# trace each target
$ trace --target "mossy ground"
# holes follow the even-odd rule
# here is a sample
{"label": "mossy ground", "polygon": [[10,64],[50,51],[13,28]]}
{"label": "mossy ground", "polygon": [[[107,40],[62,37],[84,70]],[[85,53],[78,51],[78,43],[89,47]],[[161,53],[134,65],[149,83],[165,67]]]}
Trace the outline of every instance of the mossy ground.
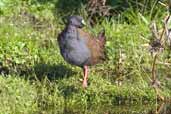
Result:
{"label": "mossy ground", "polygon": [[[0,113],[11,113],[16,114],[23,113],[27,114],[36,113],[61,113],[67,110],[78,109],[82,110],[93,105],[97,106],[105,104],[107,105],[126,104],[135,104],[152,103],[156,101],[156,94],[150,83],[152,58],[148,49],[148,47],[144,47],[144,44],[148,44],[149,40],[150,32],[148,25],[150,22],[150,16],[143,16],[138,13],[129,11],[123,13],[127,18],[132,19],[133,24],[129,24],[120,17],[108,19],[104,19],[93,28],[87,26],[85,30],[95,35],[104,27],[106,31],[107,40],[106,49],[108,60],[103,63],[90,68],[91,69],[87,89],[83,89],[81,85],[82,71],[80,68],[67,64],[61,57],[57,43],[57,35],[63,28],[62,17],[69,14],[79,14],[86,18],[87,15],[83,4],[79,4],[74,2],[77,7],[77,10],[68,6],[65,9],[63,5],[68,3],[64,0],[62,2],[59,0],[50,1],[28,0],[30,1],[10,0],[0,0],[0,62],[0,70],[1,74],[0,81]],[[157,75],[162,84],[161,94],[166,97],[170,97],[171,95],[170,70],[166,66],[158,65]],[[163,54],[161,55],[160,62],[170,58],[169,49]],[[122,63],[118,63],[119,59],[123,59]],[[160,22],[160,18],[156,21]],[[141,38],[142,34],[145,38]],[[72,8],[69,11],[68,8]]]}

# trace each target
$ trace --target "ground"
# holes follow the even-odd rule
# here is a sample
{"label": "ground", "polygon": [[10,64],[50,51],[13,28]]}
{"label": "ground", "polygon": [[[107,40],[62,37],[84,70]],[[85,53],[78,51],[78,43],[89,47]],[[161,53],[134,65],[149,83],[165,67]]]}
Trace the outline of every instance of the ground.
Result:
{"label": "ground", "polygon": [[[11,113],[15,114],[22,113],[29,114],[55,112],[61,113],[65,110],[78,109],[82,110],[92,105],[97,106],[101,104],[111,105],[126,104],[139,104],[154,103],[156,100],[156,93],[150,84],[151,72],[151,65],[153,60],[148,47],[150,36],[149,24],[151,21],[149,16],[144,16],[139,13],[129,11],[123,13],[128,20],[132,19],[132,23],[128,23],[121,16],[102,19],[101,23],[97,23],[94,27],[86,26],[84,31],[87,31],[93,35],[97,35],[98,32],[105,28],[107,40],[106,47],[106,51],[108,58],[105,62],[97,65],[90,68],[90,75],[87,89],[83,89],[81,85],[82,71],[80,68],[70,65],[64,61],[59,52],[57,41],[57,37],[59,33],[64,27],[62,20],[68,14],[66,13],[78,14],[82,16],[87,20],[87,15],[83,4],[76,12],[68,12],[70,7],[68,5],[63,11],[62,6],[63,2],[57,0],[46,2],[41,2],[34,0],[25,1],[15,0],[0,0],[0,40],[0,71],[1,75],[0,80],[0,113]],[[167,98],[171,97],[171,83],[169,67],[162,64],[157,65],[157,75],[162,85],[160,89],[160,94]],[[162,53],[158,61],[162,62],[170,59],[170,50],[168,49]],[[159,23],[163,18],[158,18],[157,22]]]}

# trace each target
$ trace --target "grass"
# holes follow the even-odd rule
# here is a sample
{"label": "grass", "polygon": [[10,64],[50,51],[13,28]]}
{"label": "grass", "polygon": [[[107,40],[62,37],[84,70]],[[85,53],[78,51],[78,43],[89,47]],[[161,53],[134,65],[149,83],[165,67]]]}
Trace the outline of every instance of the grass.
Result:
{"label": "grass", "polygon": [[[85,109],[89,109],[92,105],[97,106],[105,104],[107,105],[130,104],[154,103],[156,100],[156,93],[150,85],[151,67],[152,59],[147,47],[142,46],[148,43],[150,32],[148,25],[150,22],[151,16],[144,16],[138,12],[134,14],[131,9],[122,13],[121,17],[113,17],[110,19],[106,19],[102,20],[102,23],[98,24],[93,28],[88,26],[84,29],[95,35],[104,27],[106,31],[107,40],[106,49],[109,59],[103,63],[91,68],[88,88],[85,90],[81,87],[82,69],[67,64],[62,58],[60,54],[56,39],[57,35],[63,28],[62,17],[67,15],[62,13],[61,9],[64,7],[60,4],[64,4],[59,0],[50,2],[44,1],[40,2],[35,0],[28,0],[30,2],[14,0],[0,0],[0,12],[0,40],[1,38],[0,47],[0,74],[1,72],[0,81],[0,113],[13,113],[17,114],[22,113],[26,114],[39,113],[62,113],[68,110],[70,111],[80,109],[81,112]],[[171,94],[170,87],[170,70],[165,66],[159,64],[157,74],[162,83],[161,94],[169,98]],[[84,4],[82,4],[77,11],[73,10],[72,14],[78,13],[86,18],[86,12],[84,9]],[[167,50],[161,55],[160,61],[170,60],[169,50]],[[124,18],[132,21],[131,25],[127,23]],[[122,59],[122,63],[118,63],[119,59]],[[141,35],[146,36],[142,39]],[[160,22],[160,18],[156,21]]]}

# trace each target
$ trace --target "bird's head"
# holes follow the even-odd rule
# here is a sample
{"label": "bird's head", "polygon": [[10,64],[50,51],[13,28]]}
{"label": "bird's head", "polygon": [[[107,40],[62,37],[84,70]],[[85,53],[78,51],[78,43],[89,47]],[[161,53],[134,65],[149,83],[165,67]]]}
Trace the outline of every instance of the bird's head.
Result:
{"label": "bird's head", "polygon": [[86,24],[84,20],[81,16],[70,16],[68,19],[68,24],[76,27],[81,28],[85,26]]}

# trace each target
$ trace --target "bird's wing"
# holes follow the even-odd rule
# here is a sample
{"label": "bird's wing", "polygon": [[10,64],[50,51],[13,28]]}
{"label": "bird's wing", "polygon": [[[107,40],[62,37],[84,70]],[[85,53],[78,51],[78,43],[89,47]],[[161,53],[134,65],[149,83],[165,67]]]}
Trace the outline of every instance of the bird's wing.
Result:
{"label": "bird's wing", "polygon": [[99,38],[96,38],[88,33],[83,31],[84,30],[78,29],[79,35],[80,38],[84,38],[86,42],[86,44],[89,49],[91,53],[91,57],[88,64],[92,65],[97,63],[105,59],[103,41]]}

